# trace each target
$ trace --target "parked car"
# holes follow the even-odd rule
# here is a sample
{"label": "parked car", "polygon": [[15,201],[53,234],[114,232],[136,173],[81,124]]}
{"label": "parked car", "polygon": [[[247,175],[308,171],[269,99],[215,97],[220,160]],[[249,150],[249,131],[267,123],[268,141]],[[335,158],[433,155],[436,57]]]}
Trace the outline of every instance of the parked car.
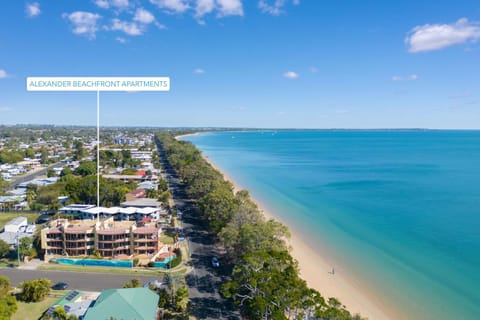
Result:
{"label": "parked car", "polygon": [[163,283],[157,280],[152,280],[154,281],[150,281],[146,283],[145,283],[143,287],[146,288],[155,287],[153,288],[159,289],[163,284]]}
{"label": "parked car", "polygon": [[38,224],[43,224],[49,221],[52,217],[51,215],[47,214],[43,214],[41,215],[36,219],[35,223]]}
{"label": "parked car", "polygon": [[218,268],[220,265],[217,257],[212,257],[211,262],[213,267]]}
{"label": "parked car", "polygon": [[57,290],[66,290],[68,288],[68,284],[64,282],[60,282],[56,283],[56,284],[52,286],[52,289]]}

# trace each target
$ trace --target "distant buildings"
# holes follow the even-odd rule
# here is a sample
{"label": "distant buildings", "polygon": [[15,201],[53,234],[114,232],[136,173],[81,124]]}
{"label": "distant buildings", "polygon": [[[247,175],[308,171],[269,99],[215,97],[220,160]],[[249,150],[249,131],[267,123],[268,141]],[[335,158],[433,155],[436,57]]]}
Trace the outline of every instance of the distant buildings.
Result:
{"label": "distant buildings", "polygon": [[21,227],[26,227],[28,224],[27,218],[25,217],[16,217],[5,224],[4,229],[5,232],[15,232],[13,233],[20,232]]}
{"label": "distant buildings", "polygon": [[139,175],[131,175],[111,174],[103,174],[102,177],[106,179],[120,180],[126,182],[130,182],[132,181],[136,183],[147,182],[158,182],[158,177],[155,175],[149,176],[143,175],[145,176]]}
{"label": "distant buildings", "polygon": [[61,214],[72,216],[76,219],[97,219],[97,216],[102,219],[111,218],[115,221],[139,221],[148,217],[153,221],[157,221],[162,217],[166,218],[168,216],[168,212],[161,207],[161,202],[154,199],[142,198],[121,203],[121,207],[112,207],[108,208],[104,207],[97,207],[93,205],[74,204],[63,207],[58,211]]}
{"label": "distant buildings", "polygon": [[35,225],[28,224],[26,217],[18,217],[11,220],[5,224],[4,228],[4,232],[0,233],[0,239],[4,241],[9,244],[12,248],[16,246],[17,240],[27,237],[33,237],[35,230]]}
{"label": "distant buildings", "polygon": [[125,195],[126,199],[126,201],[130,201],[139,198],[145,198],[146,194],[146,193],[145,189],[135,189]]}

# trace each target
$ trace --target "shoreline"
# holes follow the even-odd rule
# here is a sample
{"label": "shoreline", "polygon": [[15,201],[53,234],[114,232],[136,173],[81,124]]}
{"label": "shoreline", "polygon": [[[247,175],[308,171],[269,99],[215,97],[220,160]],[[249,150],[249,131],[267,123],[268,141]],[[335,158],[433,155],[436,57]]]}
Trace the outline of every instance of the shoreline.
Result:
{"label": "shoreline", "polygon": [[[405,318],[379,301],[375,295],[355,282],[353,277],[338,271],[332,274],[332,265],[331,260],[314,249],[308,244],[308,240],[298,236],[300,232],[281,219],[274,215],[271,210],[251,194],[250,195],[251,199],[255,202],[266,219],[274,219],[283,223],[289,228],[291,234],[290,238],[286,240],[291,249],[290,254],[299,262],[300,275],[307,283],[311,287],[320,292],[324,298],[335,297],[353,314],[359,313],[362,317],[366,317],[371,320],[375,319],[400,319]],[[210,159],[202,153],[202,156],[209,164],[223,175],[224,179],[231,182],[234,188],[235,193],[244,189],[226,173],[222,170]]]}
{"label": "shoreline", "polygon": [[191,136],[196,136],[200,134],[200,132],[196,132],[192,133],[184,134],[176,136],[175,135],[175,139],[180,140],[182,138],[188,137]]}

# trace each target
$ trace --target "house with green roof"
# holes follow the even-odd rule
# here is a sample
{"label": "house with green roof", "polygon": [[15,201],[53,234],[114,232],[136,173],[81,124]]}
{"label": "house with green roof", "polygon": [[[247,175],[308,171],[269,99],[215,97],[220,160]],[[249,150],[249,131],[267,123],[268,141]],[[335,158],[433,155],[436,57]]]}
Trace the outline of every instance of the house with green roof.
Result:
{"label": "house with green roof", "polygon": [[159,296],[148,288],[126,288],[122,289],[111,289],[102,291],[93,305],[87,311],[83,319],[86,320],[108,320],[112,319],[119,320],[155,320],[157,317],[157,307],[159,299]]}

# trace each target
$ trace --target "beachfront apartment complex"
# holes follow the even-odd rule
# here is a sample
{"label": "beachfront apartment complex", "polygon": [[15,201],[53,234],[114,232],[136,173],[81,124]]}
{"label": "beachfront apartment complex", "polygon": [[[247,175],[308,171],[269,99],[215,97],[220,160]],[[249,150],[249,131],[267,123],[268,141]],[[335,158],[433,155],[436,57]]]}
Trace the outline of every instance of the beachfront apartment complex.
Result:
{"label": "beachfront apartment complex", "polygon": [[97,252],[101,257],[114,258],[121,255],[132,256],[144,255],[147,257],[151,257],[158,253],[161,247],[159,241],[162,225],[169,225],[170,217],[167,211],[161,207],[161,203],[154,199],[142,198],[121,203],[121,207],[98,207],[94,205],[78,204],[71,204],[59,210],[60,215],[66,217],[52,221],[41,232],[41,242],[47,261],[49,256],[59,255],[68,256],[87,256]]}
{"label": "beachfront apartment complex", "polygon": [[140,255],[153,256],[159,251],[161,244],[159,240],[161,231],[155,222],[145,223],[137,223],[134,221],[114,221],[113,216],[104,220],[98,222],[94,220],[77,220],[59,219],[51,221],[47,227],[41,230],[41,245],[47,260],[49,256],[59,255],[70,256],[86,256],[94,254],[94,251],[98,252],[102,257],[113,258],[123,255],[129,256],[134,255]]}

